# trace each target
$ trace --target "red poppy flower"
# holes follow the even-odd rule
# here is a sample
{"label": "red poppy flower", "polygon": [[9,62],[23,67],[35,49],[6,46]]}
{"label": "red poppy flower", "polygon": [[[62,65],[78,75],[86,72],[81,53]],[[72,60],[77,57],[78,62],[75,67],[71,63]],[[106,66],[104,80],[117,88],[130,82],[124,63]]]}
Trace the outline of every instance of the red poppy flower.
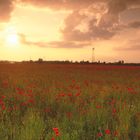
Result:
{"label": "red poppy flower", "polygon": [[54,131],[58,131],[58,128],[53,128]]}
{"label": "red poppy flower", "polygon": [[109,135],[111,133],[109,129],[107,129],[104,131],[106,132],[104,133]]}
{"label": "red poppy flower", "polygon": [[98,137],[102,137],[103,135],[100,131],[97,135]]}
{"label": "red poppy flower", "polygon": [[51,140],[55,140],[54,136]]}

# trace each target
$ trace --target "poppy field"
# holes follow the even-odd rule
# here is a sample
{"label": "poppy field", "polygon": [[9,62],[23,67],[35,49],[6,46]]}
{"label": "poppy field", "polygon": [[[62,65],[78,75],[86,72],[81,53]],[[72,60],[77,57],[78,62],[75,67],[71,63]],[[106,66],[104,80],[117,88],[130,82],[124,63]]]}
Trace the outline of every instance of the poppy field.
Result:
{"label": "poppy field", "polygon": [[0,140],[140,140],[140,67],[138,66],[97,65],[83,64],[29,64],[24,64],[21,63],[17,64],[0,64]]}

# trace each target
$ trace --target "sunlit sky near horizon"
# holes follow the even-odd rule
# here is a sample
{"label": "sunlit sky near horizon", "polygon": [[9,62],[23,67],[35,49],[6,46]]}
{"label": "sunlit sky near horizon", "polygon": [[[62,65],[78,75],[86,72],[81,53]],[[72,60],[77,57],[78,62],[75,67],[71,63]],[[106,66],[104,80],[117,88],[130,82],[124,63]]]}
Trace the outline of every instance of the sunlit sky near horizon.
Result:
{"label": "sunlit sky near horizon", "polygon": [[123,60],[126,62],[140,62],[140,0],[0,0],[0,60],[10,60],[14,61],[29,60],[37,60],[38,58],[42,58],[46,60],[71,60],[76,61],[85,60],[91,61],[92,49],[94,46],[95,50],[95,57],[96,61],[108,61],[115,62],[113,61]]}

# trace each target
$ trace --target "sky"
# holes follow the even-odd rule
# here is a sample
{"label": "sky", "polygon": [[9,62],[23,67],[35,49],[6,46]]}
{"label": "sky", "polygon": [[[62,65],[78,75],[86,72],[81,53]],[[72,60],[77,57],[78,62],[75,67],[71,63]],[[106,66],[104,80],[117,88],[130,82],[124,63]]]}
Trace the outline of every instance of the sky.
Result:
{"label": "sky", "polygon": [[36,60],[39,58],[43,58],[45,60],[63,60],[82,61],[80,60],[91,61],[92,59],[92,48],[95,48],[94,52],[96,61],[103,61],[112,62],[120,60],[124,60],[126,62],[136,62],[140,63],[140,0],[0,0],[0,60],[10,60],[14,61],[31,60],[29,59]]}

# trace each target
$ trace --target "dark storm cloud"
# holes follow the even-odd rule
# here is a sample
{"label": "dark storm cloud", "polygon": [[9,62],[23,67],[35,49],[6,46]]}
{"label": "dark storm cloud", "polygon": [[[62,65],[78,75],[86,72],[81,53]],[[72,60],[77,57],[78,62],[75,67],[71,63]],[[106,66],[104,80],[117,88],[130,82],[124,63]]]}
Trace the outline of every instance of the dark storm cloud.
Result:
{"label": "dark storm cloud", "polygon": [[14,1],[16,0],[0,0],[0,22],[7,22],[9,19],[12,11],[14,7]]}

